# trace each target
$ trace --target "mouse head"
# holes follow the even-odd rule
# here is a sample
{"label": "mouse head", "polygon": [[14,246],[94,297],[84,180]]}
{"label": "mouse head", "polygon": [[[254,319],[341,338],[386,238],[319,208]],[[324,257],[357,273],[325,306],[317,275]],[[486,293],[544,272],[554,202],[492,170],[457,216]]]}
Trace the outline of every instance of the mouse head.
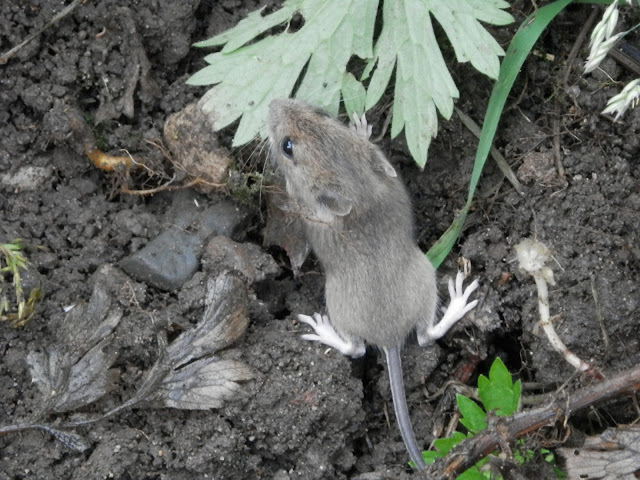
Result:
{"label": "mouse head", "polygon": [[284,174],[289,194],[319,218],[330,221],[336,217],[344,217],[376,195],[384,195],[384,181],[397,180],[395,171],[378,148],[362,135],[350,129],[321,110],[296,99],[277,99],[270,102],[268,122],[272,156]]}

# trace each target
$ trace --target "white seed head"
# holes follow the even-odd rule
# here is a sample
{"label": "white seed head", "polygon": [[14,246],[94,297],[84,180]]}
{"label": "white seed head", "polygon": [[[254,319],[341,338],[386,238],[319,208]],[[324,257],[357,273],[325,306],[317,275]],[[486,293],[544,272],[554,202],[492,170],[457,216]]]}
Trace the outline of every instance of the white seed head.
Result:
{"label": "white seed head", "polygon": [[589,57],[585,66],[584,73],[588,73],[595,70],[614,45],[627,32],[621,32],[600,43],[594,43],[591,49]]}
{"label": "white seed head", "polygon": [[516,251],[520,268],[528,273],[535,275],[542,273],[544,278],[548,281],[546,277],[550,276],[553,280],[553,274],[549,268],[545,269],[552,273],[547,273],[541,272],[545,266],[545,265],[551,258],[551,251],[543,244],[534,239],[529,238],[523,240],[514,247]]}
{"label": "white seed head", "polygon": [[619,13],[617,1],[613,1],[605,11],[601,23],[603,23],[605,27],[606,33],[605,37],[608,39],[612,34],[618,20]]}
{"label": "white seed head", "polygon": [[616,6],[616,7],[613,11],[609,20],[606,25],[606,38],[607,38],[611,37],[615,28],[617,24],[619,13],[616,2],[615,2],[610,5],[612,6]]}
{"label": "white seed head", "polygon": [[605,11],[601,20],[593,29],[590,40],[590,53],[585,66],[584,73],[588,73],[596,69],[606,55],[620,37],[628,32],[623,32],[616,35],[613,35],[619,17],[618,2],[614,0]]}
{"label": "white seed head", "polygon": [[597,44],[600,44],[605,38],[606,28],[604,24],[601,22],[596,25],[596,26],[592,32],[590,40],[590,48]]}
{"label": "white seed head", "polygon": [[606,107],[602,112],[604,114],[616,113],[615,119],[617,120],[630,106],[634,107],[638,104],[638,100],[640,97],[640,77],[627,84],[621,92],[610,99],[609,100]]}
{"label": "white seed head", "polygon": [[541,269],[541,274],[543,278],[548,284],[553,286],[556,284],[553,271],[552,271],[550,267],[546,266]]}

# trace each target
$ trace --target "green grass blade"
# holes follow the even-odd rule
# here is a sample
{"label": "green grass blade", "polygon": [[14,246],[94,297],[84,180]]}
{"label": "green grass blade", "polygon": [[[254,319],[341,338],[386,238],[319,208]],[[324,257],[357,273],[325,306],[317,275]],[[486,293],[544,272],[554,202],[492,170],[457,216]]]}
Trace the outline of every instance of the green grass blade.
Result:
{"label": "green grass blade", "polygon": [[492,144],[501,114],[514,82],[524,62],[535,43],[552,19],[569,4],[572,0],[558,0],[543,7],[524,21],[513,38],[501,65],[498,80],[493,88],[487,109],[479,142],[470,183],[467,201],[464,207],[457,216],[450,227],[426,254],[435,267],[439,266],[450,251],[459,235],[471,205],[480,176]]}

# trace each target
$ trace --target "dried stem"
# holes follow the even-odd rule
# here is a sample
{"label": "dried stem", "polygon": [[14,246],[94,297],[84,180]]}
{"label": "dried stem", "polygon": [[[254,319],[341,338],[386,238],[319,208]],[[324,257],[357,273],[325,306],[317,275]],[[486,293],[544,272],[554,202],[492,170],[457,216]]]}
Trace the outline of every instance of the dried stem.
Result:
{"label": "dried stem", "polygon": [[430,478],[452,479],[478,462],[482,458],[498,448],[505,437],[510,440],[520,437],[560,420],[564,421],[574,412],[597,403],[626,394],[631,394],[640,390],[640,365],[622,372],[609,379],[581,389],[565,397],[548,396],[549,405],[517,414],[511,417],[500,417],[492,428],[485,430],[462,442],[451,451],[442,461],[435,463],[440,466],[437,478],[432,470]]}

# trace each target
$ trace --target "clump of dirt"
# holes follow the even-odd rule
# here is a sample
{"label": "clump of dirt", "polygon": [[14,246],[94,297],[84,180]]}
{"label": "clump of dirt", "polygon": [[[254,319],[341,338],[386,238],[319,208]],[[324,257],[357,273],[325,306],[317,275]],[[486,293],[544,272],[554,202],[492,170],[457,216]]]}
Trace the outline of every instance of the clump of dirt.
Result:
{"label": "clump of dirt", "polygon": [[[184,81],[202,65],[202,52],[189,48],[193,42],[221,32],[267,1],[202,2],[194,0],[173,3],[141,0],[124,7],[119,1],[81,3],[73,13],[20,50],[0,71],[0,178],[30,168],[39,173],[34,184],[0,184],[0,243],[21,237],[30,259],[44,281],[46,295],[31,323],[19,330],[0,323],[0,408],[2,425],[37,418],[40,398],[26,366],[27,355],[50,344],[69,306],[89,299],[96,283],[107,283],[124,315],[114,331],[120,377],[113,391],[80,413],[86,415],[105,412],[127,400],[158,356],[158,332],[167,331],[170,340],[202,318],[209,268],[206,263],[180,290],[162,291],[131,279],[117,268],[121,260],[144,247],[163,231],[174,193],[169,190],[151,197],[120,194],[121,176],[96,169],[73,140],[65,108],[80,112],[101,151],[151,157],[167,171],[173,167],[148,141],[161,139],[166,118],[201,97],[203,90],[186,86]],[[534,235],[554,252],[556,286],[550,289],[550,306],[557,331],[571,351],[609,374],[640,363],[640,323],[637,316],[640,299],[640,108],[615,123],[598,113],[631,75],[611,62],[604,65],[609,77],[578,77],[579,64],[563,65],[588,12],[582,5],[561,16],[541,41],[540,51],[553,52],[556,58],[532,56],[525,65],[503,118],[496,143],[514,169],[523,173],[524,195],[517,194],[489,161],[472,212],[456,251],[471,260],[474,276],[480,279],[479,308],[433,349],[425,351],[410,340],[403,354],[408,397],[417,437],[425,449],[432,442],[437,400],[431,399],[460,366],[483,372],[495,356],[501,356],[513,374],[554,388],[570,379],[569,389],[594,379],[578,376],[536,331],[537,301],[533,280],[518,271],[513,248],[521,239]],[[42,431],[30,431],[1,437],[0,478],[209,478],[342,479],[373,470],[388,471],[392,479],[409,475],[406,453],[396,427],[383,363],[376,351],[355,362],[298,338],[307,329],[295,321],[295,314],[323,311],[323,272],[311,257],[294,276],[283,250],[269,248],[283,273],[255,282],[249,291],[249,330],[234,346],[234,355],[255,374],[238,397],[217,410],[133,409],[76,431],[91,444],[85,452],[75,452]],[[442,123],[424,172],[416,169],[401,142],[385,140],[382,145],[408,185],[414,201],[417,236],[425,251],[445,231],[464,201],[477,141],[457,119]],[[60,2],[45,0],[33,3],[2,2],[0,48],[3,52],[49,21],[61,7]],[[454,68],[462,96],[458,106],[480,123],[492,84],[463,65]],[[602,420],[632,421],[630,402],[617,412],[602,406]],[[263,224],[257,215],[242,237],[261,245]],[[549,177],[549,154],[555,161],[558,151],[565,175]],[[592,433],[590,423],[579,415],[569,420],[575,430]],[[524,1],[513,12],[520,21],[531,6]],[[441,279],[457,269],[452,258],[441,269]],[[570,66],[570,91],[557,87]],[[214,195],[200,199],[203,209],[217,201]],[[113,276],[100,274],[104,265],[113,265]],[[78,413],[44,419],[70,421]]]}

